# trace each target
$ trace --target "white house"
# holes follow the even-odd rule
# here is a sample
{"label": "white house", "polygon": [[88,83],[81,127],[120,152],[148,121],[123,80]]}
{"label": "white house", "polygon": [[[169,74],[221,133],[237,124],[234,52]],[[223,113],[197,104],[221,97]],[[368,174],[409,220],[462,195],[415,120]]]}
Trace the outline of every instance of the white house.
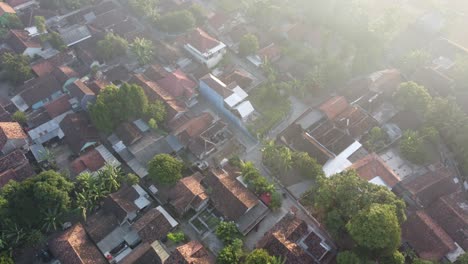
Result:
{"label": "white house", "polygon": [[200,28],[197,28],[189,35],[184,47],[197,61],[203,64],[209,68],[213,68],[215,66],[221,61],[223,57],[226,52],[226,45],[220,41],[214,38]]}

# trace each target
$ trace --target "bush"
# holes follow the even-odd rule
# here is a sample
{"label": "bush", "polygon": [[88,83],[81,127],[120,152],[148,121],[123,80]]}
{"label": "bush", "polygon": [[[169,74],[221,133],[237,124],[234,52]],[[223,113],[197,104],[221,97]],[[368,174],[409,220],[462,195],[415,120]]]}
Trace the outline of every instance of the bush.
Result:
{"label": "bush", "polygon": [[168,233],[167,238],[171,241],[177,244],[177,243],[184,242],[186,239],[186,237],[184,233],[179,231],[180,232],[172,232]]}
{"label": "bush", "polygon": [[226,244],[230,244],[235,240],[241,237],[241,235],[239,231],[235,222],[229,222],[221,221],[216,228],[215,233],[219,239],[225,243]]}
{"label": "bush", "polygon": [[184,166],[183,163],[170,155],[166,154],[158,154],[149,162],[148,167],[149,176],[155,181],[160,184],[165,185],[171,185],[175,184],[178,180],[182,178],[182,174],[181,173]]}

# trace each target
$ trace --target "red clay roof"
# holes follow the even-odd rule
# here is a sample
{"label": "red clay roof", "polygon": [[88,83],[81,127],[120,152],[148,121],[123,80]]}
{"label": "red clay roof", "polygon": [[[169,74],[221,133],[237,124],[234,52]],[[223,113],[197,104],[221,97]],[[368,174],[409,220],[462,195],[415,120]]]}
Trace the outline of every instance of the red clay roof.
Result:
{"label": "red clay roof", "polygon": [[421,258],[429,260],[438,261],[444,256],[456,248],[454,242],[450,237],[431,217],[421,210],[409,214],[407,221],[402,224],[402,238],[406,241],[414,248],[416,252]]}
{"label": "red clay roof", "polygon": [[168,92],[175,97],[182,97],[189,98],[193,96],[195,92],[195,88],[198,87],[196,83],[187,77],[187,76],[181,69],[177,69],[176,71],[169,73],[162,79],[157,82],[159,86]]}
{"label": "red clay roof", "polygon": [[70,165],[72,172],[76,174],[76,175],[80,173],[85,171],[94,172],[100,169],[105,165],[105,161],[104,159],[99,152],[95,149],[93,149],[83,154],[72,162]]}
{"label": "red clay roof", "polygon": [[165,263],[168,264],[177,264],[181,263],[200,264],[212,264],[216,263],[216,259],[200,242],[196,241],[191,241],[184,245],[177,247]]}
{"label": "red clay roof", "polygon": [[[2,165],[2,169],[7,168],[7,170],[2,170],[2,173],[0,173],[0,189],[4,186],[11,180],[18,182],[20,182],[26,179],[35,175],[34,169],[32,167],[29,162],[23,154],[19,151],[15,151],[3,157],[0,161]],[[21,158],[18,160],[17,160],[19,156]]]}
{"label": "red clay roof", "polygon": [[258,55],[264,60],[269,62],[273,62],[277,60],[281,57],[281,48],[273,43],[271,43],[271,44],[263,48],[258,51]]}
{"label": "red clay roof", "polygon": [[204,113],[189,120],[175,130],[174,134],[185,144],[189,143],[189,141],[200,135],[204,131],[211,125],[214,119],[212,115],[208,112],[204,112]]}
{"label": "red clay roof", "polygon": [[73,226],[58,236],[49,241],[49,248],[54,256],[63,263],[74,264],[103,264],[107,263],[95,244],[89,239],[81,223],[78,223]]}
{"label": "red clay roof", "polygon": [[224,170],[218,169],[212,169],[209,176],[206,177],[206,181],[212,189],[210,196],[216,209],[229,220],[236,221],[250,209],[260,202],[257,197],[238,181],[227,174]]}
{"label": "red clay roof", "polygon": [[118,219],[120,223],[127,217],[128,213],[135,212],[139,209],[135,204],[135,201],[139,196],[138,192],[131,186],[125,185],[119,190],[109,195],[106,199],[103,207],[106,212],[114,214]]}
{"label": "red clay roof", "polygon": [[6,13],[13,14],[17,13],[16,12],[9,4],[4,2],[0,2],[0,16],[2,16]]}
{"label": "red clay roof", "polygon": [[0,149],[4,147],[8,140],[19,139],[27,139],[27,136],[23,130],[20,124],[16,122],[0,122]]}
{"label": "red clay roof", "polygon": [[203,54],[204,53],[217,46],[221,43],[220,42],[201,29],[197,28],[191,32],[186,42]]}
{"label": "red clay roof", "polygon": [[8,40],[8,43],[15,52],[21,54],[28,48],[41,48],[42,46],[38,38],[32,37],[30,37],[28,32],[24,30],[10,30],[10,36]]}
{"label": "red clay roof", "polygon": [[330,120],[334,119],[341,113],[346,110],[349,106],[348,102],[344,96],[336,96],[328,100],[319,106],[319,108]]}
{"label": "red clay roof", "polygon": [[400,180],[400,179],[395,173],[377,154],[373,153],[359,160],[353,164],[350,168],[355,169],[360,177],[365,180],[369,181],[376,177],[380,177],[385,183],[389,188],[393,188]]}
{"label": "red clay roof", "polygon": [[159,240],[166,237],[168,233],[172,230],[172,226],[170,222],[166,218],[157,208],[153,208],[149,210],[140,218],[132,225],[133,229],[137,232],[143,241],[150,243],[154,242],[155,240]]}
{"label": "red clay roof", "polygon": [[451,237],[453,239],[466,251],[468,250],[468,229],[468,203],[466,193],[460,190],[460,191],[439,198],[432,206],[428,208],[428,213]]}
{"label": "red clay roof", "polygon": [[47,112],[51,118],[54,118],[72,109],[72,107],[69,101],[70,98],[68,94],[64,94],[66,95],[63,95],[57,99],[45,105],[44,106]]}
{"label": "red clay roof", "polygon": [[179,215],[183,215],[185,212],[191,205],[196,208],[204,201],[209,198],[205,191],[205,190],[201,184],[201,180],[203,179],[203,175],[198,172],[190,176],[181,179],[171,191],[170,195],[170,202],[174,207]]}

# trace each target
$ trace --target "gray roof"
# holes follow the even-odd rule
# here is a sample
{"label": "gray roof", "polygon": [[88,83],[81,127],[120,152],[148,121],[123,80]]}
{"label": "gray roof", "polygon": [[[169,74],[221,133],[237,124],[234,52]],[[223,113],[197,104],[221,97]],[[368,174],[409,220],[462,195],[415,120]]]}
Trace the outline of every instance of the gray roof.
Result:
{"label": "gray roof", "polygon": [[59,32],[62,38],[62,39],[68,47],[90,38],[92,36],[89,30],[86,25],[74,25],[72,26],[67,28],[59,29]]}

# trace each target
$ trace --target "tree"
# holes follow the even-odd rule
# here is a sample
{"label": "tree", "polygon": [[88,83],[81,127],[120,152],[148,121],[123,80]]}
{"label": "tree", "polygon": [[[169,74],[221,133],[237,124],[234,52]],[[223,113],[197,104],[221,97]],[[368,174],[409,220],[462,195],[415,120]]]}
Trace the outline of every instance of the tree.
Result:
{"label": "tree", "polygon": [[403,72],[409,75],[413,73],[418,69],[423,67],[429,64],[431,59],[431,57],[429,53],[423,50],[414,50],[409,53],[410,54],[405,55],[399,63],[401,68]]}
{"label": "tree", "polygon": [[137,37],[130,46],[131,51],[135,54],[140,65],[145,65],[149,63],[150,63],[153,58],[153,42],[144,38],[139,38]]}
{"label": "tree", "polygon": [[47,30],[45,21],[45,17],[41,16],[34,16],[35,25],[37,28],[39,33],[45,33]]}
{"label": "tree", "polygon": [[239,52],[242,56],[246,56],[251,55],[256,53],[259,48],[259,44],[258,39],[255,35],[249,33],[249,34],[244,35],[241,39],[239,45]]}
{"label": "tree", "polygon": [[27,117],[25,113],[21,111],[20,112],[19,110],[15,112],[12,116],[13,121],[17,122],[21,124],[26,124],[27,120]]}
{"label": "tree", "polygon": [[157,124],[161,123],[166,118],[167,112],[164,104],[159,100],[152,102],[148,106],[148,107],[145,112],[145,116],[149,119],[153,119],[155,122],[157,128]]}
{"label": "tree", "polygon": [[360,264],[363,262],[361,258],[355,253],[350,251],[344,251],[337,254],[337,264]]}
{"label": "tree", "polygon": [[221,264],[239,264],[241,263],[241,259],[244,253],[242,249],[243,245],[243,243],[241,239],[235,239],[232,243],[226,246],[222,249],[218,255],[216,263]]}
{"label": "tree", "polygon": [[0,61],[1,68],[5,71],[5,75],[8,80],[16,84],[20,84],[29,79],[32,78],[32,73],[31,69],[29,65],[29,57],[23,55],[11,53],[7,52],[2,55]]}
{"label": "tree", "polygon": [[11,257],[4,253],[2,254],[0,254],[0,264],[15,264],[15,263]]}
{"label": "tree", "polygon": [[215,233],[219,239],[223,241],[226,244],[230,244],[237,239],[240,238],[241,235],[239,231],[235,222],[230,221],[232,222],[221,221],[216,228]]}
{"label": "tree", "polygon": [[247,255],[245,259],[244,264],[271,264],[272,260],[275,257],[270,256],[268,252],[264,249],[255,249]]}
{"label": "tree", "polygon": [[391,255],[381,258],[381,261],[378,263],[387,264],[403,264],[405,263],[405,259],[404,255],[400,252],[398,251],[394,251]]}
{"label": "tree", "polygon": [[468,253],[463,253],[465,254],[460,255],[457,259],[455,263],[456,264],[468,264]]}
{"label": "tree", "polygon": [[176,11],[165,14],[159,19],[158,24],[161,29],[167,32],[172,33],[180,33],[185,32],[191,29],[195,26],[195,19],[192,13],[186,10]]}
{"label": "tree", "polygon": [[34,229],[40,229],[46,221],[49,211],[53,207],[57,215],[70,209],[71,201],[70,194],[73,188],[73,184],[66,179],[63,175],[53,171],[45,171],[20,183],[11,181],[2,189],[0,194],[7,202],[4,206],[7,219],[11,219],[21,227],[26,227]]}
{"label": "tree", "polygon": [[123,56],[126,54],[128,47],[128,42],[124,39],[119,36],[112,33],[108,33],[103,40],[98,41],[97,46],[97,50],[100,58],[106,61],[111,60],[117,57]]}
{"label": "tree", "polygon": [[168,232],[167,238],[174,243],[180,243],[186,240],[186,237],[184,233],[182,232],[170,232],[169,234]]}
{"label": "tree", "polygon": [[51,31],[48,35],[48,37],[47,38],[52,47],[57,50],[62,51],[66,50],[67,47],[61,37],[60,34],[54,31]]}
{"label": "tree", "polygon": [[197,4],[192,4],[188,10],[190,11],[195,19],[196,23],[196,25],[200,26],[204,24],[206,20],[206,16],[205,11],[201,5]]}
{"label": "tree", "polygon": [[322,166],[313,158],[307,153],[305,152],[293,152],[292,158],[293,160],[293,167],[297,169],[303,177],[312,179],[316,179],[325,176],[323,170]]}
{"label": "tree", "polygon": [[[430,261],[417,258],[418,259],[413,260],[412,264],[435,264],[434,262]],[[457,264],[463,264],[461,263],[457,263],[455,262]],[[467,264],[468,262],[466,263],[462,263],[464,264]]]}
{"label": "tree", "polygon": [[369,250],[378,256],[388,256],[392,254],[396,251],[400,244],[401,231],[399,222],[395,211],[395,207],[391,205],[372,204],[369,208],[361,211],[355,216],[350,221],[345,227],[358,246]]}
{"label": "tree", "polygon": [[416,164],[424,164],[427,160],[427,156],[424,150],[424,139],[418,131],[408,130],[404,132],[404,133],[399,145],[402,156],[406,159]]}
{"label": "tree", "polygon": [[156,10],[157,3],[160,1],[156,0],[130,0],[129,3],[133,10],[135,10],[139,15],[144,16],[151,16],[155,14]]}
{"label": "tree", "polygon": [[375,127],[370,130],[367,139],[365,143],[365,147],[370,151],[374,152],[380,149],[385,145],[387,138],[387,134],[379,127]]}
{"label": "tree", "polygon": [[140,180],[140,177],[132,173],[128,173],[126,178],[125,181],[127,184],[132,185],[138,184]]}
{"label": "tree", "polygon": [[432,98],[426,88],[413,82],[405,82],[400,85],[395,95],[395,99],[398,105],[404,109],[409,111],[413,111],[423,117],[430,105]]}
{"label": "tree", "polygon": [[182,174],[181,174],[183,167],[183,163],[170,155],[166,154],[157,154],[148,164],[148,168],[149,176],[155,181],[159,184],[166,185],[171,185],[175,184],[178,180],[182,178]]}

